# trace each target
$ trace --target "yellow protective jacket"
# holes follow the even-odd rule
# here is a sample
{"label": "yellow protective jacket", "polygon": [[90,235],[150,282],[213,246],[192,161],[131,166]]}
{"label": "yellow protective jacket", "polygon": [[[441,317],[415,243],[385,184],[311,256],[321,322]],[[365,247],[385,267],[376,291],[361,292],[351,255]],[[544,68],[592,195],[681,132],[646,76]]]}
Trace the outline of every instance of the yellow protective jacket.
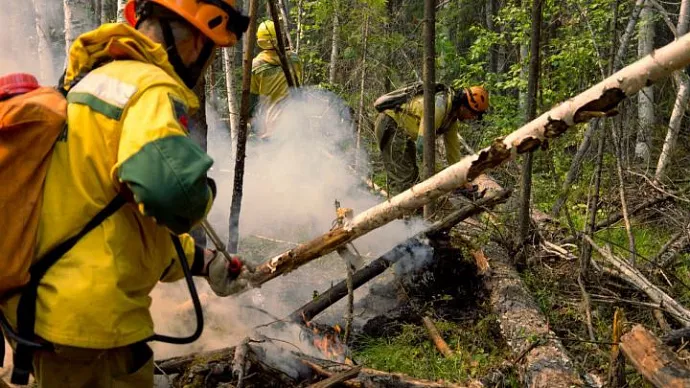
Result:
{"label": "yellow protective jacket", "polygon": [[[415,97],[395,110],[387,110],[383,112],[391,117],[401,129],[402,127],[414,142],[420,134],[424,137],[423,110],[423,95]],[[460,126],[457,120],[452,123],[450,127],[443,135],[444,143],[446,148],[447,160],[448,164],[453,164],[459,161],[461,157],[461,147],[459,130]],[[437,131],[441,126],[445,117],[451,109],[453,96],[452,93],[440,92],[435,95],[435,117],[434,130]]]}
{"label": "yellow protective jacket", "polygon": [[[127,204],[84,237],[49,269],[39,285],[35,329],[37,335],[54,343],[76,347],[104,349],[124,346],[145,339],[153,334],[149,294],[158,281],[175,281],[184,276],[170,236],[172,230],[180,234],[199,222],[209,210],[214,198],[205,176],[213,161],[187,136],[186,123],[188,112],[198,108],[198,100],[177,76],[168,61],[165,49],[125,24],[108,24],[81,36],[71,47],[65,85],[95,65],[102,64],[70,88],[68,96],[68,125],[56,143],[47,175],[36,249],[39,258],[51,248],[76,233],[119,192],[127,186],[137,204]],[[203,254],[188,234],[182,234],[181,239],[190,265]],[[0,304],[5,316],[15,325],[17,296]]]}
{"label": "yellow protective jacket", "polygon": [[[258,95],[262,98],[264,102],[272,105],[277,103],[288,94],[288,85],[276,51],[274,50],[264,50],[257,55],[253,60],[252,65],[251,93]],[[293,53],[288,53],[288,62],[293,75],[297,78],[299,84],[302,85],[302,66],[297,55]]]}

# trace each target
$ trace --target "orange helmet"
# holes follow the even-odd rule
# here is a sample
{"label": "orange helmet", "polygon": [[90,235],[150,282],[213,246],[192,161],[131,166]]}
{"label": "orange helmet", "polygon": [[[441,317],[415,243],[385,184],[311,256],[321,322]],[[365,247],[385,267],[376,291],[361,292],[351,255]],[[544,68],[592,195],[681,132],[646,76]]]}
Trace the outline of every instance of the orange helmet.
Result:
{"label": "orange helmet", "polygon": [[475,112],[480,113],[485,113],[489,106],[489,99],[488,92],[481,86],[473,86],[465,89],[464,90],[466,96],[469,108]]}
{"label": "orange helmet", "polygon": [[136,26],[138,20],[137,13],[137,2],[142,3],[146,1],[159,5],[175,13],[194,26],[218,46],[225,47],[234,45],[248,27],[248,18],[234,8],[235,0],[128,0],[124,10],[124,15],[129,25]]}

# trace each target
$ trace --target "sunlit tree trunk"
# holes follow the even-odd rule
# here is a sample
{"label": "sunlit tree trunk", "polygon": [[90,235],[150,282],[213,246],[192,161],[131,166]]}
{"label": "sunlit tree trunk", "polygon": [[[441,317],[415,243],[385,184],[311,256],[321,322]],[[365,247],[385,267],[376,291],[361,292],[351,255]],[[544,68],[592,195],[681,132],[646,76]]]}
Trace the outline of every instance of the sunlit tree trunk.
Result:
{"label": "sunlit tree trunk", "polygon": [[231,136],[233,143],[236,142],[239,125],[239,114],[237,97],[236,93],[235,64],[235,48],[223,48],[223,61],[226,84],[229,120],[231,131]]}
{"label": "sunlit tree trunk", "polygon": [[[654,86],[647,86],[638,95],[638,116],[639,122],[635,147],[635,157],[645,162],[649,162],[651,141],[651,130],[655,123],[654,98]],[[654,47],[654,39],[655,35],[654,28],[654,15],[650,4],[646,4],[640,15],[640,26],[638,42],[638,57],[642,57],[650,53]]]}
{"label": "sunlit tree trunk", "polygon": [[340,25],[338,13],[339,11],[338,7],[338,3],[336,0],[333,4],[334,10],[333,16],[332,35],[331,53],[330,57],[329,72],[329,84],[335,84],[336,78],[337,61],[338,57],[339,45],[339,35]]}
{"label": "sunlit tree trunk", "polygon": [[[671,153],[675,147],[683,116],[686,109],[690,92],[690,81],[687,75],[680,71],[673,73],[678,85],[678,89],[668,128],[667,134],[663,146],[662,151],[659,157],[655,174],[655,180],[659,181],[663,178],[665,170],[670,160]],[[682,0],[679,15],[677,30],[678,36],[684,35],[688,29],[690,0]]]}
{"label": "sunlit tree trunk", "polygon": [[124,9],[127,2],[127,0],[116,0],[117,2],[117,22],[123,22],[125,21],[124,16]]}
{"label": "sunlit tree trunk", "polygon": [[297,7],[297,24],[295,52],[299,54],[302,37],[303,29],[302,23],[303,5],[303,0],[298,0]]}

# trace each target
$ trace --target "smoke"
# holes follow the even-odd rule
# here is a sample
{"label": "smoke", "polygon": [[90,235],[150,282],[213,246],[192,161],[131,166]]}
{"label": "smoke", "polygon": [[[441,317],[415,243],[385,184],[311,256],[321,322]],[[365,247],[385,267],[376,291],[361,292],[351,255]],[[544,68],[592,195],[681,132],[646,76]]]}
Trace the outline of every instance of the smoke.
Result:
{"label": "smoke", "polygon": [[59,74],[61,74],[65,53],[64,32],[64,23],[62,1],[36,0],[36,7],[40,12],[41,17],[37,17],[32,1],[17,2],[12,5],[11,12],[0,12],[0,25],[4,26],[5,30],[0,36],[0,49],[2,53],[0,57],[0,76],[10,73],[17,72],[32,73],[43,85],[55,85]]}
{"label": "smoke", "polygon": [[[336,217],[334,202],[338,200],[341,206],[352,208],[356,214],[384,200],[368,192],[361,182],[361,176],[366,176],[367,155],[358,155],[362,168],[356,174],[351,166],[354,162],[354,131],[348,109],[340,99],[332,93],[303,87],[292,94],[282,105],[272,124],[273,130],[269,141],[264,141],[253,135],[248,144],[240,227],[240,256],[256,264],[328,231]],[[345,277],[345,263],[337,254],[330,254],[265,284],[262,288],[248,291],[240,295],[227,298],[215,297],[203,280],[197,282],[204,296],[205,316],[208,322],[205,333],[197,343],[187,346],[154,345],[158,358],[234,345],[255,332],[254,327],[279,320]],[[212,109],[206,109],[209,126],[209,152],[215,161],[211,174],[218,186],[218,194],[208,219],[223,239],[227,242],[229,210],[232,194],[234,165],[229,130]],[[157,330],[163,333],[192,333],[193,317],[184,284],[162,284],[154,290],[153,310]],[[420,231],[425,224],[417,220],[407,222],[395,221],[356,240],[352,243],[368,262]],[[297,346],[304,352],[311,353],[312,345],[305,342],[302,326],[281,324],[278,329],[271,325],[261,330],[263,334]],[[406,272],[428,260],[429,252],[415,247],[407,258],[397,265],[396,272]],[[265,119],[270,112],[263,108],[252,123],[252,133],[263,133]],[[329,309],[332,324],[342,319],[344,300]],[[357,301],[367,294],[368,284],[354,292]],[[185,304],[185,318],[180,315],[180,304]]]}

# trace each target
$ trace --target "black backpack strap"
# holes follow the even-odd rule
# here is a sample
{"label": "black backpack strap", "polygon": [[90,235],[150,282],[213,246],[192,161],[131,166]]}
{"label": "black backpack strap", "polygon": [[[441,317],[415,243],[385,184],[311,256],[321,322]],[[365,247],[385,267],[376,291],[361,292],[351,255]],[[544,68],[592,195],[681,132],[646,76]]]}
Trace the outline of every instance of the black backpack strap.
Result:
{"label": "black backpack strap", "polygon": [[[46,349],[45,345],[34,343],[35,333],[35,322],[37,295],[38,288],[42,278],[52,265],[72,248],[76,245],[79,240],[113,214],[125,204],[126,200],[122,195],[118,194],[75,235],[55,247],[47,253],[30,268],[30,281],[22,290],[17,310],[17,332],[16,336],[23,340],[17,342],[13,361],[14,365],[11,380],[12,384],[27,385],[32,366],[33,352],[38,349]],[[7,331],[8,329],[3,324],[3,331]],[[11,334],[5,333],[8,337],[12,338]]]}

